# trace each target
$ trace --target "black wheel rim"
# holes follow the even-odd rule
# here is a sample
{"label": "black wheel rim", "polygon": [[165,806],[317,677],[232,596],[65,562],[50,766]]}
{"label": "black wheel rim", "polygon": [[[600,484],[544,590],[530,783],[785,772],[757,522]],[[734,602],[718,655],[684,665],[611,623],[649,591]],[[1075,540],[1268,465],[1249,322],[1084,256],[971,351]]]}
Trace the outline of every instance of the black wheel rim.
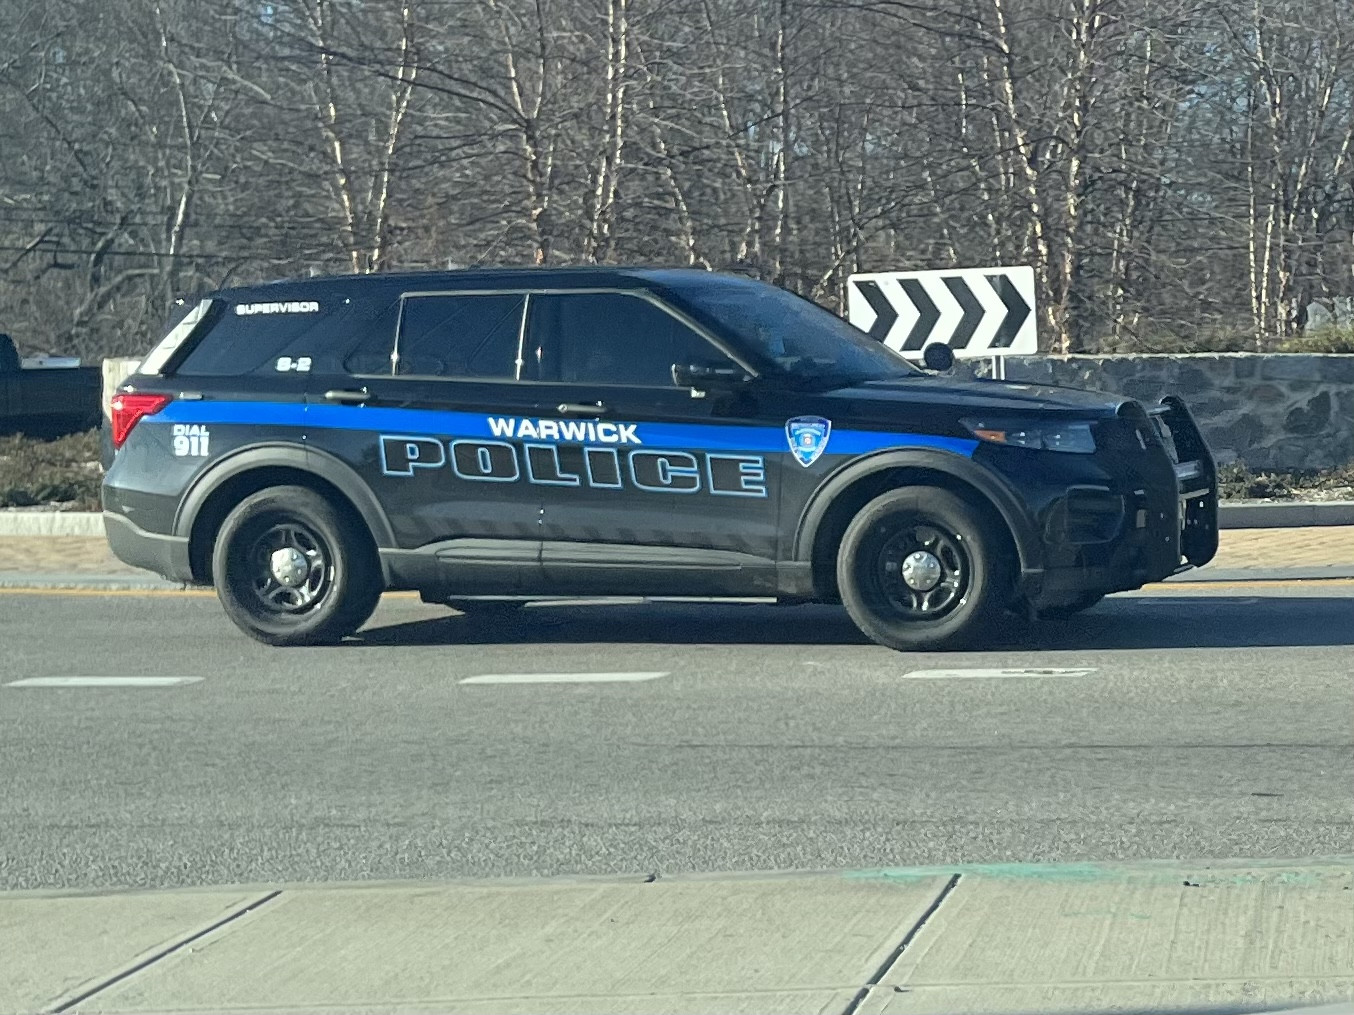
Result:
{"label": "black wheel rim", "polygon": [[324,540],[307,525],[291,518],[274,522],[251,543],[244,557],[247,578],[255,609],[263,615],[282,617],[305,614],[318,606],[329,592],[333,578],[332,556]]}
{"label": "black wheel rim", "polygon": [[915,518],[880,526],[877,549],[868,565],[877,598],[894,614],[910,620],[925,621],[937,620],[954,611],[968,596],[972,579],[972,565],[962,536],[948,531],[927,520]]}

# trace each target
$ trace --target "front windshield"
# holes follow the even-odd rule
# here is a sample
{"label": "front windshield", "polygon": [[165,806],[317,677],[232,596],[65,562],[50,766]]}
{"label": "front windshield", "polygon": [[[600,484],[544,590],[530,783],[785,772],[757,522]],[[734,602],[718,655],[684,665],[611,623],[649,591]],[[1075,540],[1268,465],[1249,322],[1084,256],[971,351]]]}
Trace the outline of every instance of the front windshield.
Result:
{"label": "front windshield", "polygon": [[920,373],[901,357],[823,307],[780,288],[748,280],[714,279],[699,285],[679,289],[675,295],[686,311],[709,324],[730,333],[759,369],[792,377],[798,382],[808,384],[857,382],[914,376]]}

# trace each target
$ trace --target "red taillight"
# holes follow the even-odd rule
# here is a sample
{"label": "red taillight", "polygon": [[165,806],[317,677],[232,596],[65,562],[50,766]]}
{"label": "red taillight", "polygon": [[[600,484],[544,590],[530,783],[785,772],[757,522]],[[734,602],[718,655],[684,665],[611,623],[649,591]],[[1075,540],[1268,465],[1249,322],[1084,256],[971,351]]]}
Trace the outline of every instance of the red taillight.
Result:
{"label": "red taillight", "polygon": [[115,449],[120,449],[135,426],[144,416],[151,415],[159,412],[172,401],[172,396],[161,394],[118,393],[111,399],[110,406],[112,443]]}

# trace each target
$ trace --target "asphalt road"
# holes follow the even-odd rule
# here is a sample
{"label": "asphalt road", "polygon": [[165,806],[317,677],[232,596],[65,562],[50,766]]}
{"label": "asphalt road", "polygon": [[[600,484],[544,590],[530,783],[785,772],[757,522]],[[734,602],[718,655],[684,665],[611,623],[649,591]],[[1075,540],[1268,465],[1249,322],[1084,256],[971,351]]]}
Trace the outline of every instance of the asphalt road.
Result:
{"label": "asphalt road", "polygon": [[[361,638],[338,648],[270,650],[238,634],[209,595],[0,594],[0,888],[151,886],[401,877],[856,867],[965,862],[1323,856],[1354,853],[1354,582],[1194,587],[1117,598],[1072,621],[1044,625],[980,653],[905,656],[865,643],[838,609],[666,604],[531,607],[506,629],[391,596]],[[9,687],[23,678],[181,675],[198,681],[155,687]],[[461,684],[475,675],[664,673],[634,682]],[[982,667],[1064,669],[1071,673],[994,677],[910,677],[915,671]]]}

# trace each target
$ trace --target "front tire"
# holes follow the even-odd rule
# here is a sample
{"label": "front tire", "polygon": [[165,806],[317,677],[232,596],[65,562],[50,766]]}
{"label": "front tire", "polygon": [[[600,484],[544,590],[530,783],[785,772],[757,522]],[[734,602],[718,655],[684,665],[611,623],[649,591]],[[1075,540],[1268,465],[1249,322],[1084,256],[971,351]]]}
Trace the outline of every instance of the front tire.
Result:
{"label": "front tire", "polygon": [[967,646],[994,628],[1011,593],[1013,566],[995,525],[973,505],[949,491],[930,487],[905,487],[885,493],[866,504],[846,528],[838,553],[837,576],[841,598],[853,621],[873,641],[899,651],[943,650]]}
{"label": "front tire", "polygon": [[227,516],[217,536],[211,561],[218,597],[231,620],[249,636],[269,645],[284,646],[334,643],[354,632],[371,617],[382,591],[380,564],[369,535],[361,524],[314,490],[300,486],[271,487],[247,497]]}

